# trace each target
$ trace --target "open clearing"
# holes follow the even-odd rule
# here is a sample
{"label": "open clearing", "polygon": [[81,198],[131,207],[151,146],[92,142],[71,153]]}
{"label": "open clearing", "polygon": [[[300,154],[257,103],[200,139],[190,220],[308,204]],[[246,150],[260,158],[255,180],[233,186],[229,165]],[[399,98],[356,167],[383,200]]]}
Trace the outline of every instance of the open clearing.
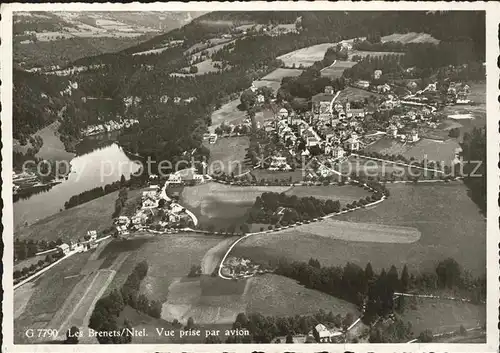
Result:
{"label": "open clearing", "polygon": [[418,160],[423,160],[424,158],[435,161],[441,161],[447,164],[451,164],[455,157],[456,149],[460,147],[459,143],[454,139],[449,139],[445,141],[434,140],[423,138],[416,143],[408,144],[404,144],[398,141],[388,138],[383,138],[364,149],[368,152],[377,152],[390,155],[402,155],[408,159],[412,157]]}
{"label": "open clearing", "polygon": [[231,39],[221,38],[211,38],[206,41],[206,43],[200,42],[197,43],[193,45],[185,51],[184,52],[185,55],[189,53],[193,53],[206,49],[206,48],[214,46],[223,44],[231,41]]}
{"label": "open clearing", "polygon": [[328,219],[322,222],[302,225],[296,228],[297,231],[322,236],[349,241],[388,243],[412,243],[420,240],[420,233],[417,228],[410,227],[392,226],[369,223],[355,223]]}
{"label": "open clearing", "polygon": [[426,329],[431,329],[434,334],[443,333],[459,330],[461,324],[467,329],[483,325],[486,319],[486,309],[485,305],[478,305],[447,300],[429,299],[419,299],[413,300],[405,297],[407,305],[404,312],[400,317],[405,321],[411,323],[413,332],[417,336]]}
{"label": "open clearing", "polygon": [[[102,231],[110,226],[112,222],[112,214],[114,210],[114,205],[117,198],[118,192],[114,192],[107,195],[48,217],[20,230],[15,232],[14,236],[23,239],[30,239],[39,240],[43,239],[47,241],[56,240],[60,237],[65,242],[74,241],[87,235],[88,230]],[[141,190],[129,190],[129,200],[141,193]]]}
{"label": "open clearing", "polygon": [[266,87],[268,87],[272,89],[274,94],[278,91],[281,86],[281,81],[277,81],[259,80],[255,80],[257,81],[253,81],[253,85],[257,88]]}
{"label": "open clearing", "polygon": [[300,49],[283,55],[277,58],[278,59],[283,61],[286,67],[292,67],[294,64],[298,69],[302,65],[303,67],[307,67],[311,66],[315,62],[323,59],[327,49],[331,47],[336,45],[336,43],[325,43],[321,44],[315,45],[309,47]]}
{"label": "open clearing", "polygon": [[225,104],[220,108],[212,113],[211,118],[212,125],[209,128],[210,132],[213,132],[217,126],[221,125],[224,121],[227,124],[237,124],[242,122],[245,120],[246,112],[238,109],[238,107],[241,103],[239,97]]}
{"label": "open clearing", "polygon": [[303,70],[298,69],[294,69],[278,68],[272,72],[262,78],[261,79],[261,80],[268,81],[272,81],[281,82],[284,77],[294,77],[298,76],[302,74]]}
{"label": "open clearing", "polygon": [[402,34],[398,33],[394,33],[390,35],[384,36],[381,38],[381,42],[390,42],[415,43],[431,43],[438,44],[440,41],[437,39],[433,38],[430,34],[424,33],[409,32],[409,33]]}
{"label": "open clearing", "polygon": [[349,61],[343,61],[337,60],[330,66],[322,69],[321,72],[321,76],[331,78],[331,79],[340,78],[345,70],[352,67],[357,64],[357,62]]}
{"label": "open clearing", "polygon": [[232,171],[236,176],[244,172],[248,169],[244,162],[246,151],[249,145],[249,138],[246,136],[240,136],[238,137],[218,138],[215,144],[203,143],[210,151],[210,157],[208,163],[208,173],[212,174],[218,170],[230,175]]}
{"label": "open clearing", "polygon": [[363,188],[350,185],[345,185],[343,186],[296,186],[286,192],[287,195],[295,195],[299,197],[307,197],[311,196],[319,199],[323,199],[339,200],[342,206],[348,203],[359,200],[367,196],[371,196],[371,193]]}
{"label": "open clearing", "polygon": [[[212,72],[217,72],[221,70],[213,65],[216,63],[220,63],[221,62],[212,61],[212,59],[208,59],[193,65],[197,67],[198,68],[198,72],[193,74],[175,73],[171,74],[174,76],[185,77],[201,75]],[[186,67],[185,70],[189,71],[189,67]]]}
{"label": "open clearing", "polygon": [[261,195],[264,192],[285,192],[290,187],[267,187],[251,186],[245,187],[225,185],[213,182],[199,185],[194,187],[188,187],[184,188],[181,198],[181,203],[191,210],[198,218],[201,225],[206,225],[211,224],[217,226],[225,226],[234,225],[238,226],[246,221],[246,214],[255,201],[256,197]]}
{"label": "open clearing", "polygon": [[[398,244],[350,241],[329,238],[302,232],[296,229],[270,234],[252,236],[238,243],[232,251],[230,256],[244,256],[260,262],[276,261],[282,257],[299,261],[308,261],[311,256],[318,259],[323,266],[336,265],[343,266],[350,261],[364,267],[369,261],[375,269],[388,268],[394,264],[400,271],[406,263],[410,272],[425,271],[433,271],[437,262],[451,256],[474,275],[484,274],[486,267],[486,222],[477,207],[467,195],[467,188],[460,182],[433,184],[388,184],[391,196],[376,207],[360,210],[336,217],[334,220],[416,228],[421,234],[420,240],[410,244]],[[333,227],[331,233],[338,232]]]}

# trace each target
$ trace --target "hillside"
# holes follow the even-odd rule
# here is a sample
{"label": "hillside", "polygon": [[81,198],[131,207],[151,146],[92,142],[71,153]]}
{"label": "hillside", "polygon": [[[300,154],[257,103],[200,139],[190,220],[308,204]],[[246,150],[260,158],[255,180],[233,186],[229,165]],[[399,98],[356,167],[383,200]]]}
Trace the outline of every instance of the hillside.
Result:
{"label": "hillside", "polygon": [[166,32],[182,26],[203,13],[202,12],[71,12],[17,12],[14,17],[13,31],[14,35],[14,60],[20,67],[27,68],[42,66],[64,65],[79,58],[107,53],[116,52],[138,44],[162,32]]}
{"label": "hillside", "polygon": [[[381,13],[376,12],[216,12],[206,14],[183,26],[117,53],[100,54],[79,59],[67,66],[72,70],[50,72],[54,78],[47,79],[43,73],[36,78],[53,87],[54,96],[48,95],[56,101],[63,97],[66,108],[60,130],[61,134],[78,138],[80,129],[96,121],[124,117],[139,117],[141,123],[125,133],[119,140],[131,150],[158,158],[177,156],[181,152],[192,148],[207,154],[201,146],[202,135],[211,123],[210,114],[230,95],[248,88],[252,82],[281,66],[277,57],[301,48],[323,43],[334,43],[347,38],[366,36],[375,32],[382,37],[394,33],[425,32],[449,47],[449,56],[453,57],[456,50],[467,51],[466,60],[484,61],[484,39],[479,38],[484,31],[484,15],[455,12],[434,13],[414,12]],[[40,128],[56,119],[53,110],[47,118],[45,104],[40,98],[44,90],[37,86],[26,88],[31,94],[19,94],[15,119],[14,135],[33,132],[32,125]],[[42,19],[44,24],[34,29],[47,33],[56,29],[75,32],[83,19],[69,21],[67,16],[54,24],[54,14]],[[171,74],[208,59],[219,62],[225,69],[209,71],[203,75],[180,77]],[[70,82],[77,83],[78,87],[72,95],[54,97]],[[109,21],[127,21],[123,19],[94,19],[101,26],[112,26]],[[93,99],[92,103],[82,103],[84,97]],[[222,44],[224,38],[230,38],[230,45]],[[208,48],[206,43],[213,43],[218,49]],[[147,23],[141,21],[140,25],[146,28]],[[127,24],[136,28],[139,24]],[[40,122],[33,125],[31,119]]]}

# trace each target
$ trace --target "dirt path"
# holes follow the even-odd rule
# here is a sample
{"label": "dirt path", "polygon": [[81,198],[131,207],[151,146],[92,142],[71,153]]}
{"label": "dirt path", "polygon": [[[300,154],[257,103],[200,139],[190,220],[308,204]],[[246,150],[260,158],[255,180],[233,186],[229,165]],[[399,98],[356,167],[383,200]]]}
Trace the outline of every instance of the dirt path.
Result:
{"label": "dirt path", "polygon": [[226,238],[210,249],[207,252],[204,256],[201,262],[201,266],[202,274],[211,275],[216,268],[219,264],[222,258],[231,245],[238,237],[229,237],[231,238]]}

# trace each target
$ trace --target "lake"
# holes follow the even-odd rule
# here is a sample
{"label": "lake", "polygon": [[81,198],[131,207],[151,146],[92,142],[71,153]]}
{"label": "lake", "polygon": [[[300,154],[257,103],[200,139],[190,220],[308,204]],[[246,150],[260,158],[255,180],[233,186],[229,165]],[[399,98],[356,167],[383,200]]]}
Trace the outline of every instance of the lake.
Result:
{"label": "lake", "polygon": [[96,136],[84,139],[76,149],[77,155],[70,161],[71,169],[67,179],[49,189],[20,200],[14,203],[14,228],[17,229],[22,226],[29,225],[39,220],[54,214],[64,208],[64,203],[69,200],[71,196],[76,195],[82,192],[120,180],[122,174],[128,179],[130,175],[139,169],[139,165],[130,160],[123,149],[115,143],[112,135]]}

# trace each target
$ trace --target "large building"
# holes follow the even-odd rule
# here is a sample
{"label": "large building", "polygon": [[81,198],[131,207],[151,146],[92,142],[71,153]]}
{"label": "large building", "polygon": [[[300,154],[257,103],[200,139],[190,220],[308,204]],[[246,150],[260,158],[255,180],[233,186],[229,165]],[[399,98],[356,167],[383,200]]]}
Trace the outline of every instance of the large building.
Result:
{"label": "large building", "polygon": [[335,97],[333,90],[331,86],[327,86],[324,93],[320,93],[312,97],[312,108],[313,120],[329,121],[331,119],[333,111],[333,104]]}

